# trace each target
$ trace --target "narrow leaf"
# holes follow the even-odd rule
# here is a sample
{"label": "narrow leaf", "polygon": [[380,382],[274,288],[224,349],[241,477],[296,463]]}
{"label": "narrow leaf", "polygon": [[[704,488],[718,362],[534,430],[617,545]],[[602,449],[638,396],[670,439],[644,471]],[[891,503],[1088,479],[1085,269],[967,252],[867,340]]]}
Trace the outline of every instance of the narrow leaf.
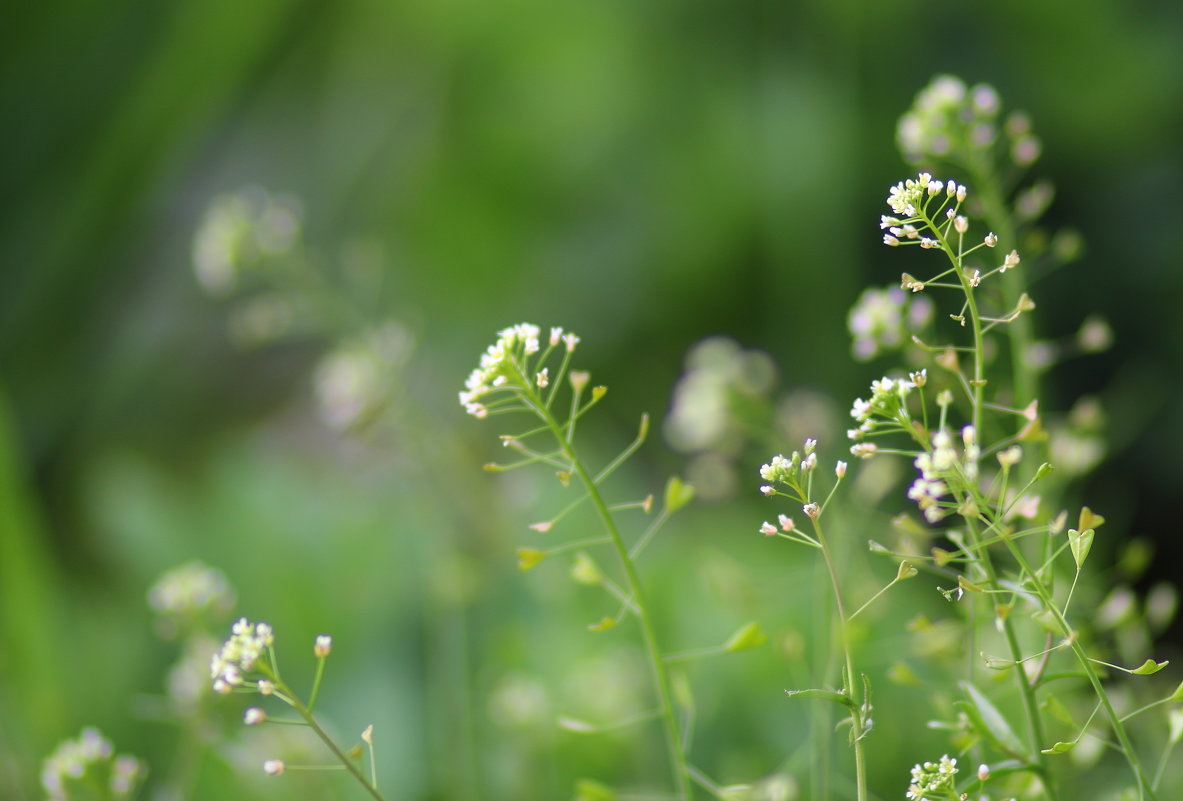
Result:
{"label": "narrow leaf", "polygon": [[731,653],[753,649],[767,642],[767,637],[762,631],[757,622],[749,622],[738,630],[727,642],[724,648],[724,652]]}
{"label": "narrow leaf", "polygon": [[1051,716],[1070,727],[1075,728],[1076,724],[1068,710],[1058,698],[1050,694],[1046,696],[1042,706]]}
{"label": "narrow leaf", "polygon": [[999,710],[978,689],[968,682],[962,682],[962,686],[969,697],[970,703],[964,706],[971,720],[982,735],[1000,750],[1017,756],[1024,752],[1022,743]]}
{"label": "narrow leaf", "polygon": [[802,690],[786,690],[786,694],[791,697],[814,698],[831,701],[854,710],[855,705],[853,701],[849,696],[842,692],[819,689],[804,689]]}
{"label": "narrow leaf", "polygon": [[617,625],[617,621],[613,618],[609,617],[603,617],[599,622],[589,625],[588,629],[592,631],[604,631],[613,628]]}

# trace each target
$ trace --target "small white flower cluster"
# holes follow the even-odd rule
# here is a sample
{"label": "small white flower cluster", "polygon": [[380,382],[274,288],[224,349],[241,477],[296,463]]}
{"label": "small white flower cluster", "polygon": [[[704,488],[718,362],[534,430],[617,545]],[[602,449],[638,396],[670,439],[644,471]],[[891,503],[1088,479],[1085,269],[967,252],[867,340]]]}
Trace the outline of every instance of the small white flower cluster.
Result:
{"label": "small white flower cluster", "polygon": [[[43,763],[41,778],[42,785],[51,801],[64,801],[71,796],[69,785],[92,788],[96,782],[106,781],[112,799],[127,799],[146,771],[138,759],[125,755],[114,756],[113,744],[94,728],[84,728],[77,739],[63,741]],[[95,774],[88,777],[93,769]]]}
{"label": "small white flower cluster", "polygon": [[955,778],[958,771],[956,759],[943,755],[938,763],[928,762],[915,765],[911,771],[911,784],[905,798],[909,801],[929,801],[929,796],[939,794],[946,796],[955,789]]}
{"label": "small white flower cluster", "polygon": [[980,452],[974,427],[968,424],[962,430],[963,451],[960,458],[954,447],[952,434],[945,430],[937,431],[932,438],[933,451],[921,453],[913,463],[921,475],[910,487],[907,494],[910,499],[916,502],[928,522],[937,523],[948,515],[948,509],[939,505],[939,500],[949,493],[947,479],[958,474],[971,482],[978,476],[978,463]]}
{"label": "small white flower cluster", "polygon": [[853,339],[854,357],[860,360],[869,360],[881,352],[899,349],[907,340],[909,333],[923,329],[933,318],[933,304],[926,296],[913,297],[898,287],[893,286],[883,289],[869,288],[864,291],[850,311],[847,319],[848,327]]}
{"label": "small white flower cluster", "polygon": [[[468,413],[482,419],[488,415],[488,407],[479,401],[483,397],[500,389],[523,388],[514,381],[526,381],[529,374],[527,360],[541,350],[541,329],[534,324],[522,323],[499,331],[497,342],[487,348],[480,361],[480,366],[472,371],[466,382],[466,390],[459,392],[460,403]],[[581,339],[573,333],[564,333],[563,329],[555,327],[550,329],[548,344],[552,348],[562,343],[570,354]],[[540,387],[545,387],[549,380],[549,374],[544,370],[538,373],[535,379]]]}
{"label": "small white flower cluster", "polygon": [[[850,415],[861,424],[857,428],[847,430],[848,437],[853,440],[860,441],[867,435],[883,424],[901,425],[906,395],[918,384],[913,380],[884,377],[872,382],[870,399],[855,398]],[[857,445],[851,448],[852,455],[868,458],[874,453],[874,448],[870,449]],[[922,370],[915,376],[926,376],[926,372]]]}
{"label": "small white flower cluster", "polygon": [[775,493],[775,489],[771,485],[777,483],[784,484],[795,488],[799,486],[801,474],[807,474],[817,467],[816,440],[811,438],[805,440],[803,447],[804,454],[794,450],[789,458],[779,455],[774,456],[769,463],[763,465],[760,469],[760,475],[768,484],[761,487],[761,493],[771,496]]}
{"label": "small white flower cluster", "polygon": [[235,604],[235,594],[222,572],[198,561],[193,561],[164,573],[148,591],[148,603],[152,610],[159,614],[180,617],[189,617],[209,611],[227,613]]}
{"label": "small white flower cluster", "polygon": [[883,239],[884,245],[897,246],[901,244],[902,239],[917,240],[922,248],[930,249],[939,246],[938,240],[922,236],[917,228],[910,223],[922,220],[921,215],[925,201],[943,194],[956,202],[957,206],[947,208],[946,217],[954,223],[954,229],[963,234],[968,228],[968,219],[957,215],[956,210],[967,197],[967,188],[951,180],[945,183],[926,172],[919,174],[916,179],[908,179],[897,184],[890,189],[887,203],[892,210],[903,218],[885,215],[881,215],[879,228],[888,230]]}
{"label": "small white flower cluster", "polygon": [[[253,625],[245,618],[241,618],[232,626],[232,635],[224,644],[220,652],[214,655],[211,661],[210,673],[215,691],[222,694],[229,694],[235,687],[244,685],[244,675],[250,672],[266,649],[273,644],[274,638],[271,627],[267,624],[262,622]],[[266,691],[261,680],[256,686],[262,691]]]}

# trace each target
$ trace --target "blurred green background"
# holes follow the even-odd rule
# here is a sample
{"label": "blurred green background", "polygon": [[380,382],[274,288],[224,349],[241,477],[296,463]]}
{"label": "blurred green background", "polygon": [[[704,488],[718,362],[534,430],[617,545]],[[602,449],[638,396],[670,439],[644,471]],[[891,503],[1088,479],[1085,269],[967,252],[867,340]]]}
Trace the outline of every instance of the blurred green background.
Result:
{"label": "blurred green background", "polygon": [[[1105,355],[1055,368],[1044,408],[1062,409],[1086,391],[1105,400],[1114,452],[1086,490],[1120,531],[1166,540],[1177,514],[1183,350],[1183,6],[1174,2],[650,2],[309,2],[289,0],[79,3],[7,7],[0,33],[0,176],[0,602],[0,797],[32,795],[40,756],[90,722],[166,776],[177,738],[136,700],[160,692],[175,649],[154,639],[144,594],[159,572],[196,557],[223,569],[239,592],[239,613],[273,622],[292,672],[317,632],[337,637],[325,709],[344,733],[375,722],[385,785],[402,798],[562,798],[579,775],[664,780],[659,758],[625,735],[592,742],[554,731],[554,714],[646,698],[629,636],[590,640],[582,626],[604,613],[598,597],[570,585],[561,566],[518,575],[512,554],[532,522],[562,502],[531,478],[495,480],[478,468],[495,455],[495,428],[463,416],[454,395],[497,329],[524,319],[579,331],[583,363],[613,391],[593,429],[608,446],[625,444],[642,408],[661,422],[690,344],[719,332],[773,355],[784,387],[824,391],[838,413],[883,369],[851,361],[844,315],[865,284],[890,284],[901,269],[883,252],[876,223],[888,185],[908,174],[894,148],[894,121],[936,72],[995,84],[1008,107],[1029,110],[1046,153],[1033,172],[1057,184],[1052,222],[1077,226],[1088,242],[1084,259],[1033,284],[1040,335],[1067,336],[1093,310],[1112,320],[1117,346]],[[330,273],[360,262],[378,288],[363,297],[356,328],[395,318],[415,343],[393,381],[392,425],[362,438],[333,433],[316,415],[313,369],[328,343],[310,333],[271,347],[240,348],[226,332],[233,304],[210,297],[193,277],[192,239],[215,198],[254,185],[299,198],[307,262]],[[678,519],[646,564],[675,648],[714,643],[751,616],[779,635],[810,631],[812,610],[791,589],[814,578],[788,551],[773,559],[754,529],[769,511],[758,499],[695,507]],[[691,670],[702,688],[697,760],[726,782],[762,775],[799,750],[808,733],[778,695],[792,680],[782,647]],[[199,797],[296,798],[297,781],[251,783],[232,775],[230,759],[253,746],[246,737],[199,768]],[[888,737],[876,742],[872,786],[902,789],[917,747]],[[656,436],[631,471],[632,486],[655,489],[684,462]],[[904,693],[882,712],[921,730],[928,701]],[[304,788],[311,797],[357,797],[339,781]],[[1176,577],[1176,562],[1162,560],[1143,581]],[[936,594],[910,586],[920,609]]]}

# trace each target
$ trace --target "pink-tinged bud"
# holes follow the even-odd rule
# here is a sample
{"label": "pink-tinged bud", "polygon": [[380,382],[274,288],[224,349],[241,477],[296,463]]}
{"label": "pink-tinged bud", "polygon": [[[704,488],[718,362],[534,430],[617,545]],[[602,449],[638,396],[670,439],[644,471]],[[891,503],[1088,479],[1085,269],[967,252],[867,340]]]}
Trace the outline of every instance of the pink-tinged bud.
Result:
{"label": "pink-tinged bud", "polygon": [[276,776],[282,774],[285,768],[285,763],[281,760],[268,760],[263,764],[263,769],[266,774],[272,776]]}
{"label": "pink-tinged bud", "polygon": [[328,635],[319,635],[316,639],[314,647],[314,655],[318,658],[325,658],[330,654],[332,646],[332,638]]}
{"label": "pink-tinged bud", "polygon": [[981,764],[978,768],[977,775],[980,781],[985,781],[989,778],[990,774],[989,767],[985,764]]}
{"label": "pink-tinged bud", "polygon": [[257,707],[252,707],[245,710],[244,717],[244,724],[249,726],[258,725],[266,720],[266,713],[261,709]]}
{"label": "pink-tinged bud", "polygon": [[836,478],[841,479],[845,477],[847,470],[847,462],[839,460],[836,464],[835,470]]}
{"label": "pink-tinged bud", "polygon": [[766,521],[761,524],[760,532],[767,536],[775,536],[778,532],[777,527]]}

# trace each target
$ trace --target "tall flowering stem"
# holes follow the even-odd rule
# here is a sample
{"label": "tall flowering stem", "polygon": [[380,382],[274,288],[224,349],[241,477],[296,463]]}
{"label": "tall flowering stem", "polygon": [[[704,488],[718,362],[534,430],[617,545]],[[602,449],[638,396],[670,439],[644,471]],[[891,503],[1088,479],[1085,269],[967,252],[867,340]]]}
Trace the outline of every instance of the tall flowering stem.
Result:
{"label": "tall flowering stem", "polygon": [[[834,469],[836,479],[824,501],[820,503],[813,496],[813,478],[818,462],[815,439],[804,442],[803,452],[795,451],[787,458],[779,454],[761,468],[761,478],[767,482],[760,491],[768,497],[787,497],[800,504],[813,532],[812,536],[798,530],[792,518],[782,514],[778,519],[779,526],[765,521],[760,531],[768,536],[779,536],[821,551],[829,579],[836,613],[838,638],[843,660],[842,687],[838,699],[813,691],[790,691],[790,694],[819,694],[844,705],[850,713],[850,736],[854,755],[856,796],[859,801],[867,800],[866,763],[863,740],[869,732],[871,707],[865,683],[861,700],[857,688],[858,679],[849,634],[849,622],[853,615],[848,616],[832,548],[822,526],[822,516],[847,470],[847,463],[839,461]],[[905,571],[901,570],[900,577],[907,578]]]}
{"label": "tall flowering stem", "polygon": [[[639,439],[607,468],[594,476],[579,456],[573,443],[578,419],[607,392],[605,387],[594,387],[586,404],[582,399],[590,378],[586,372],[568,372],[569,359],[580,338],[553,327],[544,348],[539,327],[522,324],[501,331],[498,341],[486,351],[460,395],[461,403],[469,413],[479,418],[514,412],[530,412],[542,422],[543,428],[518,436],[503,436],[503,444],[525,456],[524,460],[508,466],[488,466],[497,471],[541,462],[556,468],[563,483],[576,476],[594,507],[624,573],[626,582],[623,612],[632,612],[638,620],[657,699],[671,775],[678,800],[689,801],[694,771],[688,764],[676,713],[668,669],[655,632],[652,613],[634,562],[643,542],[629,549],[599,485],[642,441],[648,424],[645,417]],[[568,378],[572,392],[568,416],[563,422],[551,411],[564,378]],[[524,440],[544,431],[553,437],[557,451],[538,452],[527,446]],[[547,552],[524,548],[522,567],[527,569],[537,563]],[[546,361],[555,353],[562,353],[557,370],[552,374]],[[533,526],[538,531],[549,531],[555,520]]]}
{"label": "tall flowering stem", "polygon": [[[1017,267],[1021,257],[1013,249],[996,268],[984,271],[967,267],[966,256],[981,248],[994,248],[1000,241],[993,232],[978,243],[966,246],[969,221],[960,211],[967,194],[966,187],[922,173],[893,187],[886,201],[897,216],[881,218],[885,245],[914,246],[944,252],[949,268],[924,281],[904,273],[901,287],[917,292],[932,288],[959,289],[964,298],[963,308],[952,318],[972,330],[972,347],[943,349],[936,362],[956,376],[969,402],[971,423],[962,430],[964,450],[959,456],[946,426],[953,395],[946,390],[937,396],[942,415],[936,433],[912,423],[904,399],[907,388],[926,382],[913,373],[911,382],[878,381],[874,383],[871,401],[856,401],[852,414],[862,423],[849,433],[855,440],[906,432],[922,448],[915,461],[922,474],[909,492],[931,524],[953,514],[963,518],[968,538],[963,540],[956,531],[945,532],[959,547],[956,557],[972,568],[992,593],[1002,588],[988,545],[1001,542],[1035,593],[1042,613],[1065,639],[1058,647],[1069,647],[1097,695],[1137,781],[1140,798],[1155,799],[1154,789],[1099,677],[1093,660],[1088,657],[1055,601],[1043,572],[1032,567],[1007,521],[1033,484],[1051,471],[1046,464],[1022,490],[1008,497],[1007,482],[1010,468],[1022,459],[1021,449],[1013,443],[1024,440],[1024,431],[993,447],[1002,470],[986,490],[979,478],[982,449],[978,440],[984,424],[986,377],[984,335],[992,327],[1012,324],[1035,306],[1024,293],[1011,309],[993,318],[983,316],[975,291],[984,280]],[[1046,797],[1055,799],[1055,788],[1045,754],[1059,752],[1047,749],[1033,680],[1021,666],[1030,658],[1023,655],[1010,613],[1013,604],[995,604],[994,611],[1011,653],[1011,662],[1022,695],[1031,743],[1030,763],[1042,775]],[[960,372],[957,351],[970,351],[973,362],[971,378]],[[957,599],[964,591],[983,592],[974,582],[959,576]],[[862,441],[851,449],[859,456],[871,456],[879,448]],[[1074,548],[1078,570],[1082,559]]]}

